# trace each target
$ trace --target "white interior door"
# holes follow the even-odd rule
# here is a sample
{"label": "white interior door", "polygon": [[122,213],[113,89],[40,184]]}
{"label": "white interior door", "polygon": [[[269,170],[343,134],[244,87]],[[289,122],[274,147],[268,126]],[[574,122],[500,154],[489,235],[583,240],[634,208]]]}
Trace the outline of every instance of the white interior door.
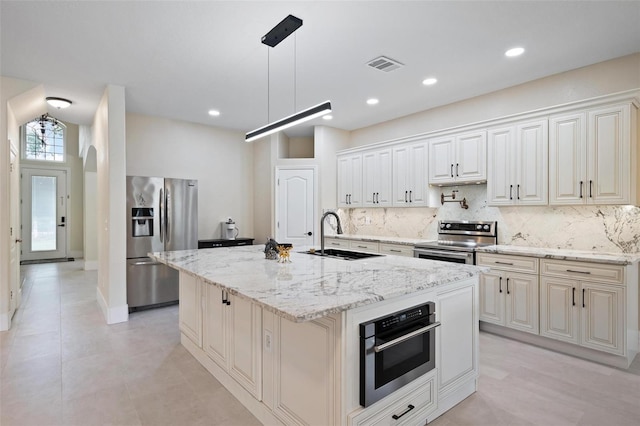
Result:
{"label": "white interior door", "polygon": [[23,237],[21,260],[38,260],[67,258],[67,170],[57,170],[29,168],[22,168],[22,233]]}
{"label": "white interior door", "polygon": [[276,240],[280,243],[289,243],[295,246],[314,245],[316,240],[315,235],[315,168],[307,168],[303,169],[276,169],[277,180],[276,193],[277,206],[276,211]]}
{"label": "white interior door", "polygon": [[10,193],[9,197],[10,213],[10,251],[9,255],[10,259],[10,283],[9,288],[10,292],[9,297],[10,302],[8,315],[10,319],[20,304],[20,281],[19,260],[20,226],[20,209],[19,205],[20,197],[19,191],[20,185],[19,181],[18,160],[19,158],[13,146],[10,142]]}

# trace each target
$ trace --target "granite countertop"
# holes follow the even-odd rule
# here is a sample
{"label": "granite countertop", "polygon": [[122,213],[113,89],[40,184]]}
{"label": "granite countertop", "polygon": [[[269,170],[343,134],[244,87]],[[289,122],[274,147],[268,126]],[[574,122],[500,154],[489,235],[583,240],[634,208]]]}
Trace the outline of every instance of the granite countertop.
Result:
{"label": "granite countertop", "polygon": [[294,248],[290,255],[292,263],[279,263],[275,260],[265,260],[263,246],[241,246],[208,250],[192,250],[149,253],[150,257],[174,268],[202,278],[207,283],[221,287],[230,293],[253,301],[275,314],[296,322],[302,322],[388,299],[457,282],[477,275],[481,272],[487,272],[488,268],[414,258],[388,255],[350,261],[299,253],[308,247]]}
{"label": "granite countertop", "polygon": [[421,239],[401,237],[385,236],[362,235],[358,234],[326,234],[325,237],[328,238],[355,240],[385,243],[413,246],[417,244],[426,242],[430,241],[434,241],[433,239],[429,240],[423,238]]}
{"label": "granite countertop", "polygon": [[499,254],[527,256],[550,259],[579,261],[626,265],[640,261],[640,254],[610,253],[547,248],[541,248],[507,245],[494,245],[479,247],[476,251]]}

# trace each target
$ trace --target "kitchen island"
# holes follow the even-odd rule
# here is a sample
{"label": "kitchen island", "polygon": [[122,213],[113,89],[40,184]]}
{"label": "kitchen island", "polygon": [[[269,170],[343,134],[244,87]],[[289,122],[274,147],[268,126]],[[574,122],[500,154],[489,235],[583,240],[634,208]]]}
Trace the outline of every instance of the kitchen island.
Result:
{"label": "kitchen island", "polygon": [[[318,256],[292,251],[290,264],[265,259],[261,246],[248,246],[208,250],[150,253],[151,257],[180,271],[180,320],[181,342],[194,357],[226,387],[264,424],[357,425],[388,423],[398,416],[397,424],[421,425],[435,418],[477,390],[478,334],[478,276],[485,268],[394,256],[382,256],[350,261]],[[391,394],[365,408],[360,405],[360,323],[430,301],[435,302],[436,318],[443,325],[436,330],[435,368]]]}

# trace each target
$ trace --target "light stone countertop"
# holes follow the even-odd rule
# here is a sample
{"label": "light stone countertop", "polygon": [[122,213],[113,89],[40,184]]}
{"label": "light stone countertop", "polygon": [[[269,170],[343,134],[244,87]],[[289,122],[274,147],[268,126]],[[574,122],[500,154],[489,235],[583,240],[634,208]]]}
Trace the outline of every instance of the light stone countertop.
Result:
{"label": "light stone countertop", "polygon": [[408,238],[403,237],[383,236],[364,235],[356,234],[326,234],[325,237],[328,238],[344,239],[374,242],[395,244],[413,246],[417,244],[435,240]]}
{"label": "light stone countertop", "polygon": [[612,264],[627,265],[640,261],[640,254],[610,253],[547,248],[540,248],[510,245],[494,245],[479,247],[476,251],[498,254],[527,256],[550,259],[603,263]]}
{"label": "light stone countertop", "polygon": [[458,282],[486,272],[489,268],[406,257],[388,255],[350,261],[299,253],[308,247],[294,248],[291,253],[291,263],[279,263],[275,260],[265,260],[263,245],[149,253],[150,257],[174,268],[201,278],[207,283],[215,285],[234,295],[254,301],[269,311],[295,322],[302,322],[388,299]]}

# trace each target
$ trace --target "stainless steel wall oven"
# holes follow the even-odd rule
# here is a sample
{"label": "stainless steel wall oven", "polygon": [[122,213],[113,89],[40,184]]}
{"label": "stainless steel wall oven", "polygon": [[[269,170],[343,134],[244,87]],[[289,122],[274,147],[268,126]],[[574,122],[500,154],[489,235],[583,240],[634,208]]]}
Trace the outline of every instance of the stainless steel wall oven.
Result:
{"label": "stainless steel wall oven", "polygon": [[435,368],[435,329],[441,324],[435,320],[435,302],[428,302],[418,306],[360,324],[360,404],[366,407],[381,399],[431,370]]}

